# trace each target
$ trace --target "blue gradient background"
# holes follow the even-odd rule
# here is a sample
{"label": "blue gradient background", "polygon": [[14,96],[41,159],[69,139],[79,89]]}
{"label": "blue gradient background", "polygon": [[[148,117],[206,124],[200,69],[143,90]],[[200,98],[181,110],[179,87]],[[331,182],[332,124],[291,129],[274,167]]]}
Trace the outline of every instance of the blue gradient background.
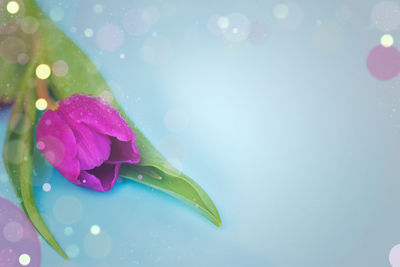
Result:
{"label": "blue gradient background", "polygon": [[[174,154],[174,145],[164,146],[172,139],[184,148],[183,170],[203,187],[213,199],[221,214],[223,226],[219,229],[176,199],[133,182],[118,183],[110,193],[97,193],[74,186],[54,170],[49,181],[53,189],[47,193],[41,189],[43,177],[35,176],[35,196],[42,213],[51,230],[64,248],[73,245],[79,246],[79,255],[67,263],[42,240],[42,266],[95,266],[99,267],[152,266],[189,266],[354,267],[390,266],[388,256],[391,248],[400,242],[400,113],[400,77],[384,82],[372,77],[366,67],[366,59],[370,50],[379,43],[382,32],[371,27],[371,10],[378,1],[298,1],[304,12],[304,19],[296,30],[287,30],[279,24],[272,13],[277,1],[239,0],[202,1],[162,0],[134,1],[137,7],[156,6],[160,11],[162,19],[146,34],[134,38],[125,33],[124,45],[115,52],[100,52],[94,40],[84,36],[82,27],[87,19],[100,26],[108,22],[121,25],[121,7],[130,7],[133,3],[128,0],[88,2],[104,4],[105,12],[114,5],[111,16],[93,15],[93,6],[84,1],[64,1],[40,0],[39,4],[49,15],[51,8],[62,7],[65,17],[57,23],[93,60],[114,90],[117,98],[129,115],[160,150],[167,155]],[[242,13],[252,21],[261,20],[268,26],[267,41],[258,47],[247,42],[229,45],[223,38],[214,36],[206,29],[209,18],[215,14],[227,15],[234,12]],[[348,22],[339,24],[344,34],[343,43],[336,51],[322,52],[314,43],[312,36],[318,20],[337,20],[335,13],[342,4],[351,11]],[[161,66],[153,66],[143,59],[142,46],[154,31],[169,40],[172,50],[171,60]],[[98,224],[111,240],[111,252],[103,258],[95,260],[84,249],[84,238],[93,224]],[[74,196],[81,202],[83,214],[75,224],[65,225],[56,220],[53,210],[54,205],[61,196]],[[178,107],[188,115],[188,128],[178,133],[170,132],[163,122],[167,112]],[[5,176],[3,163],[1,167],[0,195],[17,203],[13,191]],[[399,30],[393,32],[395,46],[399,47],[400,34]],[[4,120],[0,126],[0,139],[4,139],[6,127]],[[75,230],[70,237],[63,234],[67,225]],[[125,53],[125,58],[120,60],[119,53]]]}

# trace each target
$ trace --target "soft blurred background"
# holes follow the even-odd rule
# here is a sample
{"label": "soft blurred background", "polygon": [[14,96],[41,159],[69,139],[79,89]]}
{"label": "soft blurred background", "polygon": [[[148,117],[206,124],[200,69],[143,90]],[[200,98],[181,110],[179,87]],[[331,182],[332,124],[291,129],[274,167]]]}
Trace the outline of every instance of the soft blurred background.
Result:
{"label": "soft blurred background", "polygon": [[[38,0],[39,5],[89,56],[99,68],[127,113],[173,164],[193,178],[210,194],[221,214],[223,226],[218,228],[174,198],[136,183],[120,180],[110,193],[97,193],[72,185],[48,165],[35,170],[35,196],[46,223],[72,260],[67,263],[41,239],[42,266],[76,267],[189,266],[353,267],[400,266],[400,188],[400,51],[400,1],[357,0],[284,2],[261,0],[230,0],[208,1],[180,0]],[[2,163],[0,169],[0,196],[17,203]],[[0,114],[0,139],[4,139],[9,111]]]}

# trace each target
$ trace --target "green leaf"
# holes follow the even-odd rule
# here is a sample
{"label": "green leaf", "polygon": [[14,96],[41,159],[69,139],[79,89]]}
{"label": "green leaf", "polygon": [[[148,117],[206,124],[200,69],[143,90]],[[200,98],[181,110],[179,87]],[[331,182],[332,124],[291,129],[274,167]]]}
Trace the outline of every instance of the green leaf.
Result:
{"label": "green leaf", "polygon": [[[10,103],[16,96],[20,87],[21,79],[29,64],[27,64],[28,59],[34,59],[37,55],[40,42],[38,34],[34,33],[26,33],[21,29],[22,26],[16,28],[8,34],[4,33],[0,34],[0,41],[1,45],[0,56],[0,101],[4,103]],[[5,2],[0,4],[0,26],[7,27],[3,25],[6,21],[10,13],[4,10],[7,2]],[[15,21],[15,17],[11,24],[21,23],[21,19]],[[13,17],[12,15],[9,19]]]}
{"label": "green leaf", "polygon": [[[190,206],[194,208],[216,225],[221,227],[221,220],[217,210],[213,203],[204,190],[196,183],[188,177],[182,174],[178,176],[170,175],[167,174],[154,167],[135,166],[124,164],[120,170],[120,176],[142,183],[172,195],[180,199]],[[153,177],[149,176],[147,170],[150,170],[162,176],[161,180],[154,179]]]}
{"label": "green leaf", "polygon": [[16,101],[13,108],[6,137],[3,155],[5,166],[13,186],[22,208],[36,229],[51,246],[66,259],[68,258],[47,227],[42,218],[36,205],[34,198],[32,181],[33,169],[33,155],[34,143],[33,139],[34,131],[34,126],[36,119],[36,113],[35,102],[36,96],[33,77],[34,77],[33,71],[36,63],[32,61],[21,80]]}
{"label": "green leaf", "polygon": [[[44,49],[45,63],[51,66],[55,62],[59,60],[65,61],[68,66],[68,72],[64,77],[59,77],[52,75],[49,80],[52,95],[59,100],[63,99],[75,93],[82,94],[90,94],[94,96],[99,96],[106,92],[110,91],[109,87],[97,69],[87,56],[51,21],[39,10],[33,2],[28,1],[30,10],[36,10],[35,13],[40,19],[40,32],[42,49]],[[159,189],[178,197],[195,206],[199,206],[197,210],[215,224],[221,226],[221,220],[218,212],[213,203],[204,191],[194,182],[186,176],[175,169],[168,162],[155,148],[151,143],[125,114],[113,97],[112,105],[120,111],[135,133],[137,138],[136,143],[141,154],[141,162],[137,165],[125,165],[123,168],[123,176]],[[144,179],[140,180],[136,179],[138,173],[144,175]]]}
{"label": "green leaf", "polygon": [[[18,90],[21,79],[20,78],[24,73],[26,68],[25,66],[9,62],[0,56],[0,102],[5,103],[10,103],[14,100]],[[0,40],[1,43],[1,37]]]}

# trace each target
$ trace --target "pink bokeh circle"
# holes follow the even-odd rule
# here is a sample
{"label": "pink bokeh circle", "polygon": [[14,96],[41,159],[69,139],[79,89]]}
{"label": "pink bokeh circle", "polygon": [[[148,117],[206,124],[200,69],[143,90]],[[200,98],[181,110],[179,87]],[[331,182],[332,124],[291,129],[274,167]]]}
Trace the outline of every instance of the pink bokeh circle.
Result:
{"label": "pink bokeh circle", "polygon": [[96,41],[99,48],[105,51],[112,52],[118,50],[123,44],[124,38],[124,34],[122,30],[116,25],[112,24],[106,24],[99,29],[96,34]]}
{"label": "pink bokeh circle", "polygon": [[380,80],[389,80],[397,76],[400,72],[400,52],[393,46],[389,47],[385,47],[380,45],[378,45],[371,50],[367,58],[367,67],[371,74],[376,78]]}
{"label": "pink bokeh circle", "polygon": [[24,254],[28,255],[30,259],[29,266],[34,267],[39,267],[41,260],[41,252],[39,240],[36,231],[26,216],[17,206],[5,199],[0,197],[0,266],[21,266],[19,262],[20,256]]}

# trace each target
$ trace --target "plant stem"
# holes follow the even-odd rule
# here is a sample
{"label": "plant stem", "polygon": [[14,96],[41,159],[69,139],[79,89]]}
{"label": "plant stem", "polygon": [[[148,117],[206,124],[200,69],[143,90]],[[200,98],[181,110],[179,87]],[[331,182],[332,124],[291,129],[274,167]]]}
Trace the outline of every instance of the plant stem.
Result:
{"label": "plant stem", "polygon": [[36,93],[38,98],[42,98],[46,100],[47,104],[47,109],[54,110],[55,110],[58,108],[58,104],[52,100],[51,96],[50,98],[47,81],[48,80],[44,80],[36,78]]}

